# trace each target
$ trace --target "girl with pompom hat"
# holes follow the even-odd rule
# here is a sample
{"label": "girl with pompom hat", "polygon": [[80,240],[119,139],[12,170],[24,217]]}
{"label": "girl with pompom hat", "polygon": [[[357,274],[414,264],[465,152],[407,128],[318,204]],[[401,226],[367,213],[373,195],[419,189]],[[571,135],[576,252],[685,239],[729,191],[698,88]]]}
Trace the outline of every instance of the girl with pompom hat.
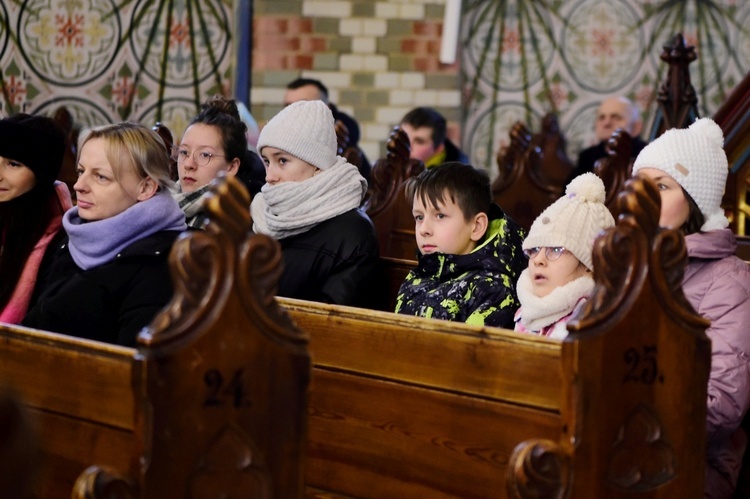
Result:
{"label": "girl with pompom hat", "polygon": [[591,275],[593,269],[592,254],[594,240],[602,230],[614,225],[614,219],[605,205],[605,189],[602,181],[594,173],[586,173],[577,177],[567,186],[565,195],[547,208],[533,223],[522,247],[529,260],[528,268],[521,273],[517,285],[518,295],[521,305],[515,316],[515,330],[519,332],[532,333],[555,338],[567,337],[567,322],[589,297],[594,287],[594,282]]}
{"label": "girl with pompom hat", "polygon": [[750,270],[748,265],[734,255],[737,245],[721,206],[728,172],[728,162],[723,147],[724,140],[721,128],[709,118],[698,119],[688,129],[670,129],[642,150],[634,163],[633,172],[651,179],[658,185],[661,197],[660,225],[680,230],[684,233],[688,256],[688,262],[683,279],[683,291],[693,308],[712,323],[706,332],[712,343],[712,354],[707,403],[707,457],[705,497],[730,498],[734,491],[747,441],[746,434],[740,426],[750,406]]}

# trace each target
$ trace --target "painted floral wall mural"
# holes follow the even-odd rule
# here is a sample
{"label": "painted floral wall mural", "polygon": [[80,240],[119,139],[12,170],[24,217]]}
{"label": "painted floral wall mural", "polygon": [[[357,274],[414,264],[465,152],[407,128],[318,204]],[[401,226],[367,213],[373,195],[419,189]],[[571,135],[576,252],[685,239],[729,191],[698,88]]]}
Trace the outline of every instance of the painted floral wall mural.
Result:
{"label": "painted floral wall mural", "polygon": [[610,95],[626,95],[638,104],[648,127],[653,116],[658,87],[666,73],[666,65],[659,60],[661,49],[676,33],[681,32],[688,43],[696,47],[699,59],[691,65],[691,79],[698,93],[700,115],[711,116],[732,89],[750,69],[750,2],[739,0],[673,0],[651,1],[617,0],[463,0],[463,66],[465,86],[464,148],[471,152],[475,164],[491,166],[497,152],[507,140],[507,132],[518,119],[538,130],[541,116],[550,111],[556,112],[568,140],[568,154],[575,160],[578,151],[592,143],[594,118],[599,101]]}
{"label": "painted floral wall mural", "polygon": [[160,121],[180,132],[206,97],[218,93],[228,94],[231,86],[233,2],[225,0],[6,0],[0,3],[0,114],[5,115],[18,111],[50,114],[60,106],[66,106],[80,125],[92,125],[127,120],[150,124]]}

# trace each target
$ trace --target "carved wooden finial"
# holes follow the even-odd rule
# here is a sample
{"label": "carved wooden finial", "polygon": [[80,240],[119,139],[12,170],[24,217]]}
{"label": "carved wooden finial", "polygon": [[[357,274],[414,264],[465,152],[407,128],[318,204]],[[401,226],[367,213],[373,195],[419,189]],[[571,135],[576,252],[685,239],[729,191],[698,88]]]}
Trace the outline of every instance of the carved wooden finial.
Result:
{"label": "carved wooden finial", "polygon": [[666,80],[660,86],[657,98],[658,107],[651,133],[652,140],[671,128],[684,128],[688,126],[699,117],[696,92],[691,83],[689,65],[697,59],[695,47],[687,45],[682,34],[678,33],[672,39],[669,44],[664,46],[660,58],[669,65],[667,76]]}
{"label": "carved wooden finial", "polygon": [[227,283],[239,278],[239,285],[248,309],[259,310],[260,317],[267,317],[270,323],[277,323],[281,331],[290,321],[273,300],[282,271],[282,257],[277,241],[260,234],[250,236],[252,225],[249,209],[250,197],[245,187],[235,177],[225,178],[221,177],[212,182],[210,195],[205,202],[204,208],[208,219],[205,231],[184,232],[174,244],[170,258],[170,267],[175,291],[172,301],[153,321],[151,327],[143,331],[139,337],[139,344],[152,346],[195,331],[198,324],[216,311],[225,302],[228,289]]}
{"label": "carved wooden finial", "polygon": [[627,180],[631,177],[632,163],[633,140],[629,134],[623,129],[617,129],[608,140],[606,146],[606,150],[607,156],[596,161],[593,172],[602,179],[605,186],[606,197],[605,204],[616,217],[616,201],[618,193],[622,191]]}
{"label": "carved wooden finial", "polygon": [[511,129],[509,133],[510,144],[505,148],[498,152],[496,159],[499,173],[492,186],[493,192],[499,192],[503,191],[513,184],[524,172],[525,168],[525,162],[532,139],[531,131],[519,120]]}
{"label": "carved wooden finial", "polygon": [[399,127],[394,127],[386,146],[387,152],[386,158],[378,160],[372,168],[368,195],[363,206],[365,210],[371,218],[376,216],[395,202],[397,196],[401,195],[403,182],[409,178],[417,175],[424,170],[424,164],[420,161],[410,159],[410,142],[407,134]]}

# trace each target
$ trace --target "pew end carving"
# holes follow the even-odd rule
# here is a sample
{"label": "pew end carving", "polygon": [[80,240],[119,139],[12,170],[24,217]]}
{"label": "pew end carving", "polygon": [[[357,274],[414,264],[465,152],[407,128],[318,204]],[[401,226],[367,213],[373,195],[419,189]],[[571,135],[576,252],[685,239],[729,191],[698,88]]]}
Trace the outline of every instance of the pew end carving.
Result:
{"label": "pew end carving", "polygon": [[593,172],[602,179],[604,184],[606,193],[605,204],[616,218],[616,202],[618,194],[623,191],[627,180],[631,177],[633,160],[632,156],[633,146],[633,140],[629,134],[623,129],[617,129],[611,136],[606,145],[607,156],[596,161]]}
{"label": "pew end carving", "polygon": [[518,223],[528,230],[535,219],[543,210],[563,194],[566,181],[573,169],[573,165],[566,155],[565,148],[566,142],[560,130],[556,115],[549,113],[542,119],[542,130],[534,135],[522,122],[516,123],[510,131],[510,145],[496,157],[499,173],[492,185],[493,197],[496,203]]}
{"label": "pew end carving", "polygon": [[404,194],[404,181],[424,171],[424,165],[421,161],[410,159],[410,144],[408,136],[400,127],[394,127],[386,147],[387,151],[386,157],[377,161],[372,167],[370,185],[363,207],[374,224],[379,244],[380,255],[386,257],[411,260],[416,257],[416,244],[411,201],[406,200]]}
{"label": "pew end carving", "polygon": [[351,144],[350,131],[344,122],[336,119],[334,127],[337,139],[337,154],[345,158],[350,163],[359,168],[362,166],[365,161],[364,154],[360,148]]}
{"label": "pew end carving", "polygon": [[75,123],[74,118],[70,111],[64,106],[59,106],[53,114],[52,118],[61,128],[66,136],[65,151],[63,157],[63,162],[57,179],[67,185],[73,199],[75,200],[76,194],[73,187],[76,182],[78,177],[76,169],[77,149],[79,130]]}

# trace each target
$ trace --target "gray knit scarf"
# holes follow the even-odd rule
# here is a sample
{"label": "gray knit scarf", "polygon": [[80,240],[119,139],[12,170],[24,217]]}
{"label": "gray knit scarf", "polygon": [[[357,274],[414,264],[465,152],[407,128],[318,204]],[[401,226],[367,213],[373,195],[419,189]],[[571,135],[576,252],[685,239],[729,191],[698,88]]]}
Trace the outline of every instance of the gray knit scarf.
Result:
{"label": "gray knit scarf", "polygon": [[594,287],[594,280],[588,275],[582,276],[562,286],[557,287],[544,297],[534,295],[529,271],[527,267],[520,275],[517,284],[517,291],[521,307],[521,321],[527,330],[536,332],[571,313],[581,297],[589,297]]}
{"label": "gray knit scarf", "polygon": [[177,201],[180,208],[185,214],[186,220],[188,227],[197,228],[203,228],[207,217],[203,211],[203,204],[210,190],[210,183],[192,192],[188,193],[181,192],[181,188],[178,183],[179,192],[173,192],[172,197]]}
{"label": "gray knit scarf", "polygon": [[321,223],[360,206],[367,188],[367,182],[359,173],[358,169],[343,158],[338,156],[337,162],[331,167],[306,180],[299,182],[283,182],[275,185],[265,184],[251,203],[251,214],[254,222],[253,229],[256,233],[262,233],[278,239],[282,239],[306,232]]}

